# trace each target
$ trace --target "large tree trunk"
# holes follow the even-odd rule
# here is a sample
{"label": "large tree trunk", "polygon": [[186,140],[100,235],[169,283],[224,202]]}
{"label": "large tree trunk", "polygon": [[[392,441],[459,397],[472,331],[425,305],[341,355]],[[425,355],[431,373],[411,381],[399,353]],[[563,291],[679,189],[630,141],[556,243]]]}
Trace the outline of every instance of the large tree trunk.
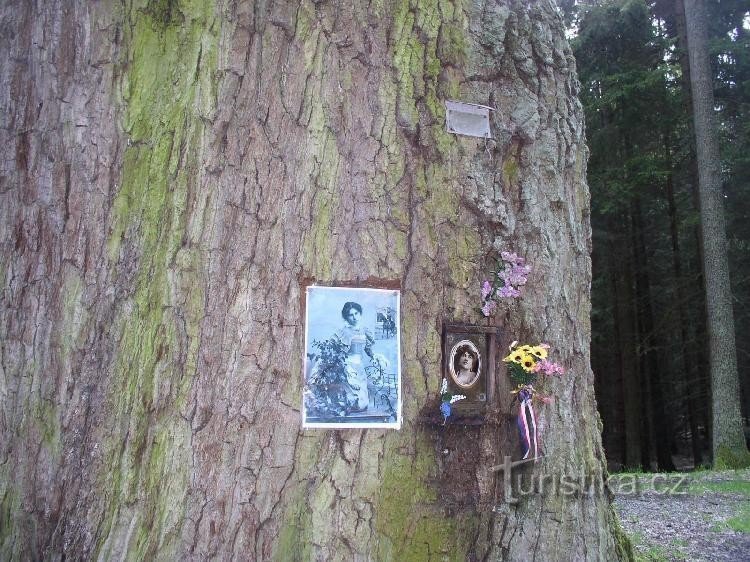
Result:
{"label": "large tree trunk", "polygon": [[700,0],[684,0],[684,9],[690,70],[691,95],[698,167],[704,278],[705,282],[713,412],[712,443],[714,462],[720,465],[746,464],[750,459],[743,434],[740,406],[740,393],[738,376],[731,289],[730,285],[718,139],[714,116],[712,74],[709,62],[707,23],[704,2]]}
{"label": "large tree trunk", "polygon": [[[512,339],[547,341],[560,351],[569,375],[552,385],[558,401],[542,409],[547,457],[530,469],[538,475],[599,475],[604,468],[589,360],[590,231],[582,121],[573,62],[560,18],[549,1],[316,3],[220,2],[170,0],[14,1],[0,7],[0,102],[5,123],[0,133],[6,156],[0,165],[0,403],[0,558],[261,559],[612,559],[625,553],[607,494],[531,494],[516,504],[504,503],[498,475],[487,469],[512,452],[501,446],[509,420],[465,432],[466,465],[441,461],[443,430],[418,422],[418,413],[440,390],[440,324],[450,320],[476,322],[479,287],[490,249],[512,249],[526,255],[535,269],[524,298],[498,317],[504,345]],[[402,430],[300,431],[301,379],[304,331],[301,295],[303,280],[401,283],[404,421]],[[445,133],[443,100],[451,97],[493,105],[494,143],[455,137]]]}
{"label": "large tree trunk", "polygon": [[[711,392],[710,374],[708,366],[709,347],[706,331],[706,305],[702,305],[699,318],[688,316],[688,342],[703,342],[701,346],[690,344],[686,349],[694,376],[688,380],[690,392],[688,398],[696,418],[706,435],[706,442],[710,440],[711,412]],[[676,32],[678,46],[677,53],[682,74],[681,87],[685,112],[692,116],[692,101],[689,58],[687,51],[687,34],[683,0],[675,0],[674,5]],[[685,176],[691,189],[692,207],[699,212],[700,206],[698,189],[699,185],[693,120],[689,119],[690,135]],[[692,230],[691,236],[695,241],[696,254],[692,255],[692,260],[687,269],[694,272],[693,277],[696,282],[691,283],[689,278],[686,286],[704,287],[702,247],[700,239],[700,225],[696,224]],[[705,300],[707,294],[703,291],[691,297],[699,296],[701,300]],[[704,442],[701,451],[706,447]],[[708,457],[712,457],[711,450]]]}

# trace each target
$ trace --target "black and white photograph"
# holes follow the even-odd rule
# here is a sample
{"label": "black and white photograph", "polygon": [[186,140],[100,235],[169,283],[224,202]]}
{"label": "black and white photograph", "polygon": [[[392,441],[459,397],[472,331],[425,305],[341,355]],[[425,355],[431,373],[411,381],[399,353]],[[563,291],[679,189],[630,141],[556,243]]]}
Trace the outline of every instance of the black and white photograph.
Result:
{"label": "black and white photograph", "polygon": [[304,363],[303,428],[401,428],[400,347],[400,294],[399,290],[362,288],[309,286],[306,293],[305,359]]}
{"label": "black and white photograph", "polygon": [[481,355],[476,345],[471,340],[462,340],[455,344],[451,351],[449,362],[449,371],[452,379],[460,388],[470,388],[478,381],[481,371]]}

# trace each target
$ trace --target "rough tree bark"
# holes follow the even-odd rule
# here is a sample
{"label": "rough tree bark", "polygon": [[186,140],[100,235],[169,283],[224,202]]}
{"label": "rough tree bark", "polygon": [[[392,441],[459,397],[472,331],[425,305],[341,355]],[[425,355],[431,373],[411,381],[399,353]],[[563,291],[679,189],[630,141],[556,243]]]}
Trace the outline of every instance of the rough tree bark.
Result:
{"label": "rough tree bark", "polygon": [[704,2],[700,0],[683,0],[690,71],[690,82],[698,171],[701,236],[709,344],[713,422],[712,427],[712,445],[714,464],[720,466],[748,465],[750,458],[743,434],[731,288],[730,284],[718,135],[714,115],[712,73],[709,61],[707,21]]}
{"label": "rough tree bark", "polygon": [[[491,250],[512,249],[527,256],[535,269],[524,299],[497,318],[504,344],[515,338],[549,342],[560,351],[570,375],[554,384],[557,401],[542,412],[548,456],[533,469],[540,475],[598,475],[604,468],[589,360],[590,237],[582,115],[571,53],[555,6],[546,1],[243,2],[188,0],[14,1],[0,6],[0,102],[2,108],[0,192],[0,558],[254,559],[614,559],[627,549],[606,494],[530,494],[516,504],[504,503],[497,477],[486,468],[503,460],[503,424],[483,426],[465,446],[475,455],[462,471],[472,485],[451,491],[457,477],[440,458],[441,431],[417,422],[418,411],[439,392],[440,323],[450,320],[476,322],[479,285]],[[400,430],[299,431],[303,337],[301,279],[322,281],[399,280],[402,290],[404,429]],[[446,135],[442,101],[450,97],[493,105],[494,143]]]}

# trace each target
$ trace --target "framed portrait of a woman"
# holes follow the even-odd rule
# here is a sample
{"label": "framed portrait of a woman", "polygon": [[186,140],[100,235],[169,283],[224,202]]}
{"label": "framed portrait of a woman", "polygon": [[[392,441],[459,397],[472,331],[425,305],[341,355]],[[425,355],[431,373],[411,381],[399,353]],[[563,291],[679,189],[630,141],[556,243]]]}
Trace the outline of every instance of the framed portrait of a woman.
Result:
{"label": "framed portrait of a woman", "polygon": [[456,385],[463,389],[468,389],[473,387],[478,381],[482,373],[481,354],[475,343],[468,339],[462,339],[452,346],[448,365],[451,378]]}
{"label": "framed portrait of a woman", "polygon": [[495,371],[497,359],[496,354],[498,328],[494,326],[482,326],[450,322],[443,324],[443,367],[440,377],[446,380],[448,393],[463,395],[465,398],[452,405],[452,421],[458,424],[478,424],[484,422],[488,408],[497,408],[495,397]]}
{"label": "framed portrait of a woman", "polygon": [[314,286],[306,288],[305,348],[302,423],[304,428],[401,428],[400,323],[400,291],[391,289]]}

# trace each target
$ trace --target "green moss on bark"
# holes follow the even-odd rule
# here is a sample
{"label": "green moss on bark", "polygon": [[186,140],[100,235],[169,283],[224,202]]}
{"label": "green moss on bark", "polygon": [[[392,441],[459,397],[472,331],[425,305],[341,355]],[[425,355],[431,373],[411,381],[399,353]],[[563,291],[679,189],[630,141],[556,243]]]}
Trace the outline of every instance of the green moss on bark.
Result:
{"label": "green moss on bark", "polygon": [[461,67],[466,57],[466,24],[461,3],[444,0],[436,3],[432,1],[416,2],[403,1],[397,5],[394,11],[392,29],[392,54],[397,86],[395,102],[395,109],[399,124],[415,134],[419,123],[422,129],[422,142],[435,148],[438,153],[446,157],[455,147],[453,136],[446,133],[444,123],[445,116],[444,99],[460,97],[460,88],[457,76],[450,72],[445,72],[447,67]]}
{"label": "green moss on bark", "polygon": [[502,169],[503,177],[503,183],[506,188],[510,188],[517,185],[519,177],[519,166],[515,156],[511,156],[503,161]]}
{"label": "green moss on bark", "polygon": [[331,128],[331,115],[322,91],[326,70],[324,63],[325,53],[330,46],[329,41],[319,26],[315,26],[315,10],[311,3],[302,3],[297,13],[295,35],[302,44],[306,72],[308,76],[302,98],[299,121],[308,130],[307,144],[313,164],[309,180],[314,189],[312,221],[304,242],[302,255],[312,260],[305,268],[316,278],[327,279],[332,278],[333,249],[336,243],[333,234],[332,223],[338,213],[339,201],[337,185],[341,157],[338,150],[337,140]]}
{"label": "green moss on bark", "polygon": [[[314,512],[308,502],[310,488],[303,479],[293,487],[283,503],[284,511],[273,556],[273,560],[309,560],[313,559],[311,551]],[[307,434],[301,438],[295,458],[299,459],[295,470],[299,474],[309,475],[313,478],[316,470],[322,467],[314,467],[321,444],[321,436],[316,434]],[[327,471],[329,467],[323,467],[322,470]]]}
{"label": "green moss on bark", "polygon": [[[402,138],[401,130],[415,135],[418,131],[420,145],[424,147],[425,160],[433,163],[417,163],[413,168],[413,188],[418,200],[409,204],[419,207],[420,214],[424,217],[420,224],[431,246],[437,247],[441,243],[438,225],[453,223],[460,208],[459,194],[454,187],[456,179],[452,171],[443,162],[459,149],[456,137],[445,132],[445,99],[460,97],[460,89],[456,73],[450,71],[452,67],[460,66],[466,56],[466,22],[461,3],[446,0],[439,2],[399,2],[394,11],[390,35],[395,82],[381,84],[380,94],[383,111],[382,124],[378,121],[381,142],[384,147],[398,146],[396,140]],[[472,279],[467,269],[474,261],[479,236],[468,228],[455,242],[455,247],[446,253],[451,272],[458,286],[465,287]],[[386,179],[387,188],[400,182],[406,167],[402,153],[388,153],[391,172]]]}
{"label": "green moss on bark", "polygon": [[298,486],[294,496],[287,505],[284,518],[279,533],[274,555],[274,559],[279,561],[306,560],[312,560],[311,546],[312,540],[312,513],[306,504],[304,493],[304,487]]}
{"label": "green moss on bark", "polygon": [[737,447],[731,448],[725,445],[721,445],[717,450],[714,460],[714,470],[736,470],[750,467],[750,453],[744,445]]}
{"label": "green moss on bark", "polygon": [[60,354],[64,365],[67,361],[77,346],[81,331],[87,320],[88,315],[82,303],[83,287],[83,282],[78,272],[65,271],[60,295],[61,313],[61,321],[59,325],[59,332]]}
{"label": "green moss on bark", "polygon": [[18,527],[17,523],[14,519],[20,512],[20,502],[16,491],[10,487],[13,480],[8,473],[8,469],[4,469],[0,474],[2,477],[0,481],[4,484],[4,488],[0,492],[0,559],[5,560],[12,560],[17,553],[13,550],[14,546],[13,533]]}
{"label": "green moss on bark", "polygon": [[618,559],[627,562],[631,562],[635,560],[635,555],[633,549],[632,543],[625,532],[622,528],[618,517],[613,508],[610,508],[610,515],[611,523],[610,527],[612,531],[615,542],[615,549],[618,554]]}
{"label": "green moss on bark", "polygon": [[338,176],[339,156],[336,146],[335,138],[322,124],[325,119],[323,115],[323,107],[317,103],[313,112],[315,118],[312,123],[320,128],[311,129],[314,133],[313,146],[320,146],[316,160],[312,181],[316,187],[313,205],[315,210],[312,215],[311,229],[307,236],[304,255],[312,259],[311,270],[314,275],[320,278],[326,279],[331,277],[332,252],[332,228],[333,218],[337,213],[339,202],[338,192],[336,186]]}
{"label": "green moss on bark", "polygon": [[[168,558],[176,552],[188,479],[190,430],[177,414],[190,389],[197,359],[199,321],[204,307],[200,281],[189,281],[200,269],[200,255],[181,248],[187,235],[187,195],[199,172],[199,155],[204,127],[200,116],[214,104],[213,80],[216,61],[217,27],[213,2],[165,0],[131,4],[124,34],[127,58],[121,66],[121,92],[125,106],[121,123],[128,140],[123,159],[121,186],[113,204],[109,245],[110,260],[114,263],[136,256],[137,271],[132,296],[117,320],[121,335],[111,396],[114,436],[106,446],[106,462],[99,485],[108,491],[109,500],[96,555],[108,557],[122,547],[135,559],[149,558],[156,552]],[[180,350],[182,329],[187,335],[187,350]],[[135,520],[135,529],[126,529]]]}
{"label": "green moss on bark", "polygon": [[465,560],[480,520],[476,514],[461,514],[447,518],[436,505],[437,493],[429,481],[435,469],[434,450],[422,435],[417,435],[417,449],[413,454],[401,454],[395,439],[384,456],[385,464],[377,504],[376,528],[379,534],[377,559],[386,560],[429,560],[433,557],[451,560]]}

